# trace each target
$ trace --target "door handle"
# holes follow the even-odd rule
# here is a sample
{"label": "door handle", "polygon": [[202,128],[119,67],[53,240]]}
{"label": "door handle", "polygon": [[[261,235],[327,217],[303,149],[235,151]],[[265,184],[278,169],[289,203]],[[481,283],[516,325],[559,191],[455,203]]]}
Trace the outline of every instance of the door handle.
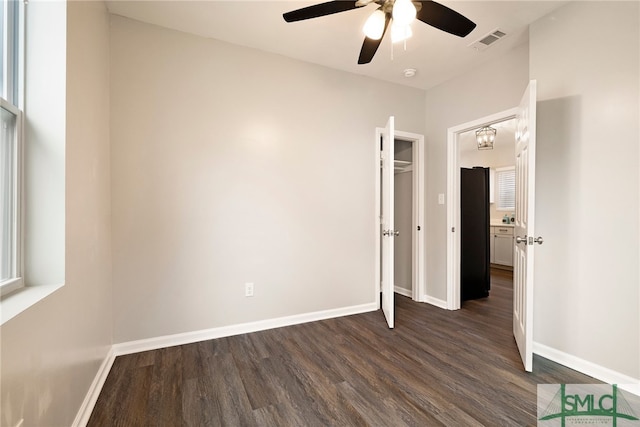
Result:
{"label": "door handle", "polygon": [[544,241],[542,237],[540,236],[538,237],[533,240],[534,242],[539,244],[542,245]]}
{"label": "door handle", "polygon": [[515,240],[516,244],[525,243],[525,246],[527,241],[527,237],[525,234],[524,238],[520,237],[521,236],[516,236]]}
{"label": "door handle", "polygon": [[396,229],[393,233],[394,236],[399,236],[400,234],[401,233],[397,230]]}

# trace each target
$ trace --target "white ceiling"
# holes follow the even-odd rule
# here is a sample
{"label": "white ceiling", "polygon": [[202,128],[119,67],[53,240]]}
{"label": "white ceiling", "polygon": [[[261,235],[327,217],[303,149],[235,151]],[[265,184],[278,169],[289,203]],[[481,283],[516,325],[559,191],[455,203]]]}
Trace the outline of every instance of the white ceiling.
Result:
{"label": "white ceiling", "polygon": [[[393,57],[388,33],[371,64],[358,65],[357,60],[364,37],[361,29],[367,18],[377,6],[371,4],[351,11],[293,23],[286,23],[281,16],[285,12],[324,1],[294,1],[240,0],[178,1],[149,0],[137,1],[116,0],[106,2],[111,13],[177,30],[279,54],[328,67],[423,89],[428,89],[495,58],[528,40],[528,25],[566,2],[546,1],[458,1],[444,0],[439,2],[461,13],[477,24],[473,32],[463,39],[443,32],[418,21],[412,24],[413,36],[407,43],[405,52],[402,43],[393,46]],[[478,52],[467,46],[498,28],[508,35],[482,52]],[[414,68],[419,71],[411,80],[403,76],[403,69]]]}

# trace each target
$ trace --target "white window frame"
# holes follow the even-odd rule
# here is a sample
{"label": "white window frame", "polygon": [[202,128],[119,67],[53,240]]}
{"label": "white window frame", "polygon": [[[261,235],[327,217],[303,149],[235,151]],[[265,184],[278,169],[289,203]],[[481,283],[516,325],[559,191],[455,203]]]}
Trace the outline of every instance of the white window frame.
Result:
{"label": "white window frame", "polygon": [[[495,175],[496,189],[495,193],[496,211],[515,212],[515,166],[508,166],[510,167],[495,168]],[[501,185],[501,174],[511,171],[514,173],[514,194],[513,198],[514,202],[514,205],[505,207],[504,205],[504,201],[501,196],[502,196]]]}
{"label": "white window frame", "polygon": [[14,133],[15,155],[15,172],[13,210],[13,251],[11,255],[12,267],[12,277],[0,283],[0,298],[25,286],[23,275],[23,229],[22,225],[23,183],[23,116],[22,111],[24,100],[24,39],[25,5],[19,0],[4,2],[4,16],[6,20],[3,52],[5,56],[3,60],[3,89],[4,93],[0,93],[0,106],[16,116]]}

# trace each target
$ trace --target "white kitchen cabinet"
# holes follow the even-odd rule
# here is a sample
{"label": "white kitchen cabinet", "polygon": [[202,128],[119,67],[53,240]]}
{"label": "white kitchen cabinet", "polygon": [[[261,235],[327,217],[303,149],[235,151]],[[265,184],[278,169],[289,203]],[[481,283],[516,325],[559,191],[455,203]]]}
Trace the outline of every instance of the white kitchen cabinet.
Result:
{"label": "white kitchen cabinet", "polygon": [[495,227],[490,227],[489,235],[490,247],[490,263],[493,264],[495,263]]}
{"label": "white kitchen cabinet", "polygon": [[513,265],[513,227],[504,227],[497,226],[493,227],[490,227],[490,263],[512,267]]}

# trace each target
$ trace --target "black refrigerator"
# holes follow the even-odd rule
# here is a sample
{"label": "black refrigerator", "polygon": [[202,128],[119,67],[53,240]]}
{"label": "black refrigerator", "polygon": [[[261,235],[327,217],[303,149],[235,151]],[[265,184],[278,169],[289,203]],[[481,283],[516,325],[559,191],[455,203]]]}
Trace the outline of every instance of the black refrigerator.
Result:
{"label": "black refrigerator", "polygon": [[489,226],[489,168],[475,167],[473,168],[461,168],[460,192],[461,198],[460,202],[461,210],[461,270],[460,274],[461,280],[461,301],[488,297],[490,288],[490,249]]}

